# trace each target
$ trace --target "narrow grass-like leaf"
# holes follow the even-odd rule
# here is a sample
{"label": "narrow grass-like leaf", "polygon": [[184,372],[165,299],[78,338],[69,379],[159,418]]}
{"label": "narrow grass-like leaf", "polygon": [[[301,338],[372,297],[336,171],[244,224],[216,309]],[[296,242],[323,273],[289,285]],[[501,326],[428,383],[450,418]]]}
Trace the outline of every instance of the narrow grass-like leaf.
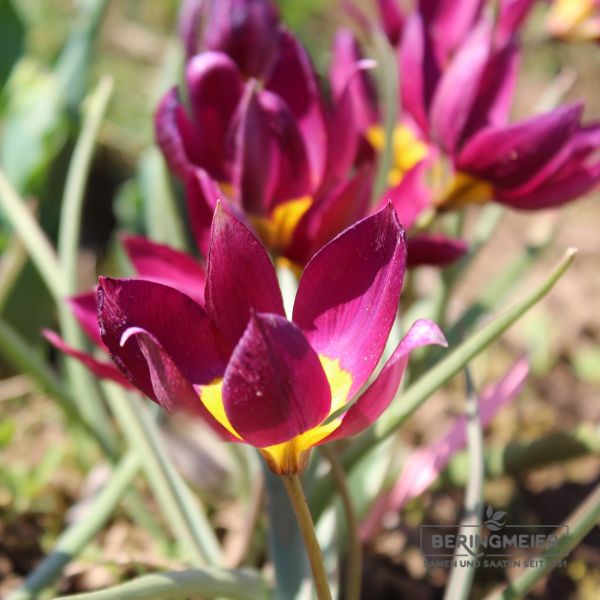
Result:
{"label": "narrow grass-like leaf", "polygon": [[[401,394],[401,400],[389,409],[374,426],[354,442],[343,455],[343,463],[346,469],[351,468],[371,449],[394,433],[415,411],[427,399],[450,379],[464,368],[471,360],[485,349],[547,294],[570,266],[576,254],[576,249],[569,249],[547,279],[522,300],[493,320],[464,342],[448,356],[439,362]],[[311,498],[314,513],[316,520],[328,504],[334,492],[331,480],[323,477],[314,488]]]}
{"label": "narrow grass-like leaf", "polygon": [[141,452],[143,460],[143,467],[151,487],[182,551],[191,564],[215,566],[221,564],[221,554],[219,545],[213,530],[193,495],[172,464],[162,443],[160,431],[148,411],[148,407],[143,405],[137,396],[129,395],[120,387],[114,384],[106,382],[102,384],[112,410],[131,446]]}
{"label": "narrow grass-like leaf", "polygon": [[[467,440],[469,459],[469,475],[465,492],[464,509],[464,514],[461,520],[459,535],[468,536],[473,530],[473,526],[481,526],[483,507],[482,503],[484,475],[483,454],[483,439],[482,426],[478,404],[478,399],[473,386],[468,368],[465,370],[466,384],[466,392]],[[444,600],[468,600],[476,568],[476,560],[469,561],[467,566],[461,566],[457,556],[460,551],[459,547],[455,551],[455,560],[444,595]]]}
{"label": "narrow grass-like leaf", "polygon": [[55,251],[24,201],[11,186],[2,169],[0,169],[0,203],[9,221],[27,249],[30,256],[48,289],[57,301],[61,301],[64,295],[65,287],[64,275],[57,258]]}
{"label": "narrow grass-like leaf", "polygon": [[102,528],[110,518],[122,498],[130,488],[133,480],[138,472],[140,461],[138,451],[130,451],[118,465],[109,481],[96,497],[84,518],[77,521],[62,533],[53,550],[42,562],[26,580],[23,586],[8,596],[7,600],[33,600],[40,591],[52,584],[60,574],[64,566],[80,553],[89,542]]}
{"label": "narrow grass-like leaf", "polygon": [[182,250],[186,249],[187,241],[177,204],[163,157],[157,148],[153,146],[145,151],[139,163],[139,177],[146,213],[146,230],[149,237],[158,242],[163,243]]}
{"label": "narrow grass-like leaf", "polygon": [[96,139],[111,96],[113,85],[112,79],[104,77],[85,102],[84,109],[84,119],[80,135],[75,146],[68,171],[61,208],[60,226],[58,244],[58,254],[61,265],[65,273],[65,294],[73,294],[77,293],[77,262],[80,237],[81,219],[86,184],[90,169]]}
{"label": "narrow grass-like leaf", "polygon": [[394,159],[393,134],[397,121],[398,93],[398,69],[394,52],[387,38],[382,31],[377,30],[373,31],[373,41],[379,66],[376,72],[378,76],[379,89],[383,107],[383,125],[385,133],[385,145],[379,157],[373,192],[373,201],[377,201],[388,186],[388,175]]}
{"label": "narrow grass-like leaf", "polygon": [[[516,476],[521,475],[532,469],[537,469],[552,464],[558,464],[585,456],[600,455],[600,430],[590,424],[584,424],[571,431],[563,431],[553,432],[529,442],[515,442],[505,445],[486,448],[484,452],[484,460],[486,479],[499,478],[507,475]],[[456,454],[440,477],[441,485],[462,486],[466,483],[468,476],[468,456],[464,451]]]}
{"label": "narrow grass-like leaf", "polygon": [[145,575],[124,584],[107,589],[99,591],[60,597],[55,600],[183,600],[189,598],[212,598],[217,597],[235,600],[265,600],[269,597],[268,586],[259,574],[251,570],[230,570],[210,568],[174,572],[168,572]]}
{"label": "narrow grass-like leaf", "polygon": [[529,591],[544,577],[553,569],[555,565],[567,556],[598,523],[600,519],[600,484],[598,484],[592,492],[580,506],[564,522],[568,527],[568,534],[563,528],[557,533],[558,541],[554,546],[536,560],[536,566],[527,567],[516,579],[511,582],[501,591],[487,596],[485,600],[515,600],[526,597]]}

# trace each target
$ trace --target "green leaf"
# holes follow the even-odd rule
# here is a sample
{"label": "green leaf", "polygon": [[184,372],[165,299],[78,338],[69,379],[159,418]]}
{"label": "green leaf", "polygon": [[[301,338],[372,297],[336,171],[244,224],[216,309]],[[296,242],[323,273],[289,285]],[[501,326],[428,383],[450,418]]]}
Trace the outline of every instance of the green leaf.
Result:
{"label": "green leaf", "polygon": [[0,94],[2,91],[5,83],[12,70],[14,64],[21,55],[24,47],[25,28],[19,14],[14,5],[13,0],[0,0]]}
{"label": "green leaf", "polygon": [[158,600],[172,600],[203,597],[204,598],[223,597],[235,600],[263,600],[268,598],[268,588],[263,578],[256,572],[252,570],[230,570],[210,568],[172,572],[168,572],[145,575],[123,584],[105,590],[62,597],[55,600]]}

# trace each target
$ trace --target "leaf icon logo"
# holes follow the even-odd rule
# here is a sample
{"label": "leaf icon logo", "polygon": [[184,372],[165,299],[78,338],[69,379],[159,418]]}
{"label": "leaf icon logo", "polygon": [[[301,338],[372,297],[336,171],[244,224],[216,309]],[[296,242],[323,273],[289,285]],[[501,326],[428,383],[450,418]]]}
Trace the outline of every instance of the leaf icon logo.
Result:
{"label": "leaf icon logo", "polygon": [[503,511],[495,511],[491,506],[487,506],[485,514],[486,518],[484,525],[491,531],[497,531],[503,528],[505,524],[503,520],[507,513]]}

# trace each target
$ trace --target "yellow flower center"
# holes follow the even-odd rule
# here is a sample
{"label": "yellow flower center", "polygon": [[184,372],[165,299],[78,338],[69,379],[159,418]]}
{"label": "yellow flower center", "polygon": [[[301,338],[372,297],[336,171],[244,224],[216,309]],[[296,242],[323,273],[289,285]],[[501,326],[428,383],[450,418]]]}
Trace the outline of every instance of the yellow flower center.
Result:
{"label": "yellow flower center", "polygon": [[[349,372],[341,368],[339,361],[319,354],[320,361],[330,386],[331,392],[331,407],[329,415],[322,423],[288,441],[275,445],[259,449],[271,469],[278,474],[289,474],[301,472],[307,464],[310,449],[338,428],[341,422],[341,418],[335,419],[326,424],[327,418],[345,405],[352,383],[352,377]],[[222,378],[200,388],[200,398],[205,407],[220,424],[242,442],[242,436],[234,429],[225,412],[222,396]]]}
{"label": "yellow flower center", "polygon": [[268,217],[251,217],[251,222],[267,247],[276,252],[283,252],[290,244],[297,226],[300,220],[308,210],[313,203],[313,199],[309,196],[305,196],[282,203],[276,206]]}
{"label": "yellow flower center", "polygon": [[[387,182],[390,187],[394,187],[400,183],[406,173],[427,156],[427,145],[417,138],[411,129],[404,125],[397,125],[394,129],[392,135],[392,165],[388,174]],[[366,134],[367,139],[376,151],[381,152],[384,150],[386,142],[386,134],[384,128],[380,125],[376,125],[369,128]]]}

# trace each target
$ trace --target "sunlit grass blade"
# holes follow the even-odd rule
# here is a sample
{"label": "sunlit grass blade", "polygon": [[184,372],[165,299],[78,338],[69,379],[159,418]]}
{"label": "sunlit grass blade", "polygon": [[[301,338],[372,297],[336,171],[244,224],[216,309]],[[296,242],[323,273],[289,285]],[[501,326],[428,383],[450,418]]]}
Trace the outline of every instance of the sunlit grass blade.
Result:
{"label": "sunlit grass blade", "polygon": [[[466,392],[467,440],[469,459],[469,474],[465,492],[464,509],[464,514],[461,520],[459,535],[469,536],[473,531],[473,526],[481,526],[483,507],[482,503],[483,495],[484,472],[483,457],[483,435],[477,397],[467,367],[465,371],[466,381]],[[465,566],[461,566],[457,556],[460,551],[457,547],[455,551],[455,562],[444,595],[444,600],[465,600],[469,599],[476,568],[476,561],[472,560]]]}
{"label": "sunlit grass blade", "polygon": [[170,461],[165,448],[161,441],[161,434],[155,422],[147,409],[136,396],[129,395],[120,387],[111,383],[104,383],[103,388],[106,392],[111,408],[132,448],[138,449],[142,453],[143,467],[149,482],[184,556],[194,565],[219,565],[221,561],[221,553],[218,541],[214,532],[197,501]]}
{"label": "sunlit grass blade", "polygon": [[159,598],[163,600],[183,600],[189,598],[228,598],[234,600],[265,600],[270,597],[267,584],[258,573],[250,570],[230,570],[210,568],[172,572],[168,572],[145,575],[121,585],[99,591],[60,597],[55,600],[155,600]]}
{"label": "sunlit grass blade", "polygon": [[77,264],[80,236],[82,211],[86,185],[91,165],[96,139],[112,93],[113,85],[112,79],[105,76],[87,99],[83,106],[84,119],[80,135],[75,146],[69,167],[61,207],[60,226],[58,244],[58,256],[65,275],[65,294],[73,294],[77,293]]}
{"label": "sunlit grass blade", "polygon": [[55,250],[40,227],[32,213],[28,208],[26,203],[12,187],[2,169],[0,167],[0,204],[8,220],[23,243],[48,289],[58,303],[64,297],[65,284],[64,275],[60,266]]}
{"label": "sunlit grass blade", "polygon": [[[435,392],[460,371],[476,356],[484,350],[534,306],[549,292],[570,266],[576,254],[576,249],[569,249],[547,279],[522,300],[501,314],[469,338],[401,393],[400,401],[391,406],[375,425],[353,443],[343,455],[343,463],[346,469],[352,468],[366,453],[391,435]],[[318,518],[328,503],[334,491],[332,483],[329,478],[322,478],[313,491],[311,498],[315,518]]]}
{"label": "sunlit grass blade", "polygon": [[8,300],[10,293],[27,261],[27,252],[21,240],[18,236],[12,236],[7,245],[2,252],[0,259],[0,314]]}
{"label": "sunlit grass blade", "polygon": [[[600,430],[590,424],[584,424],[571,431],[555,431],[529,442],[515,442],[504,445],[488,447],[484,452],[484,461],[486,478],[497,478],[505,476],[519,476],[530,470],[587,456],[600,455]],[[452,459],[440,477],[441,485],[463,486],[468,479],[468,457],[466,452],[459,452]]]}
{"label": "sunlit grass blade", "polygon": [[140,160],[138,175],[143,198],[146,216],[146,230],[149,237],[158,242],[166,244],[178,249],[185,250],[187,246],[187,241],[175,196],[173,192],[164,160],[158,148],[153,146],[145,151]]}
{"label": "sunlit grass blade", "polygon": [[131,451],[122,460],[115,469],[113,475],[105,486],[98,494],[84,517],[77,521],[63,532],[56,543],[53,550],[32,573],[26,580],[24,586],[8,596],[7,600],[33,600],[40,591],[53,584],[60,574],[65,565],[78,555],[89,542],[102,528],[112,516],[121,499],[130,488],[140,466],[139,455],[137,451]]}
{"label": "sunlit grass blade", "polygon": [[79,12],[74,19],[65,44],[61,51],[54,68],[60,88],[61,95],[65,98],[67,105],[72,111],[76,111],[86,92],[91,70],[90,68],[93,55],[93,49],[109,0],[87,0],[79,3]]}
{"label": "sunlit grass blade", "polygon": [[544,577],[553,569],[555,565],[567,556],[600,521],[600,484],[598,484],[593,491],[579,507],[564,522],[568,527],[568,534],[563,527],[556,535],[559,539],[556,545],[551,548],[536,560],[536,566],[527,567],[522,574],[511,582],[501,591],[487,596],[485,600],[514,600],[526,597],[529,591]]}
{"label": "sunlit grass blade", "polygon": [[373,39],[377,61],[379,66],[376,71],[382,100],[384,119],[383,125],[385,132],[385,145],[379,157],[373,193],[373,201],[377,201],[388,185],[388,176],[393,160],[393,134],[397,119],[398,93],[398,70],[395,55],[385,34],[377,29],[373,33]]}

